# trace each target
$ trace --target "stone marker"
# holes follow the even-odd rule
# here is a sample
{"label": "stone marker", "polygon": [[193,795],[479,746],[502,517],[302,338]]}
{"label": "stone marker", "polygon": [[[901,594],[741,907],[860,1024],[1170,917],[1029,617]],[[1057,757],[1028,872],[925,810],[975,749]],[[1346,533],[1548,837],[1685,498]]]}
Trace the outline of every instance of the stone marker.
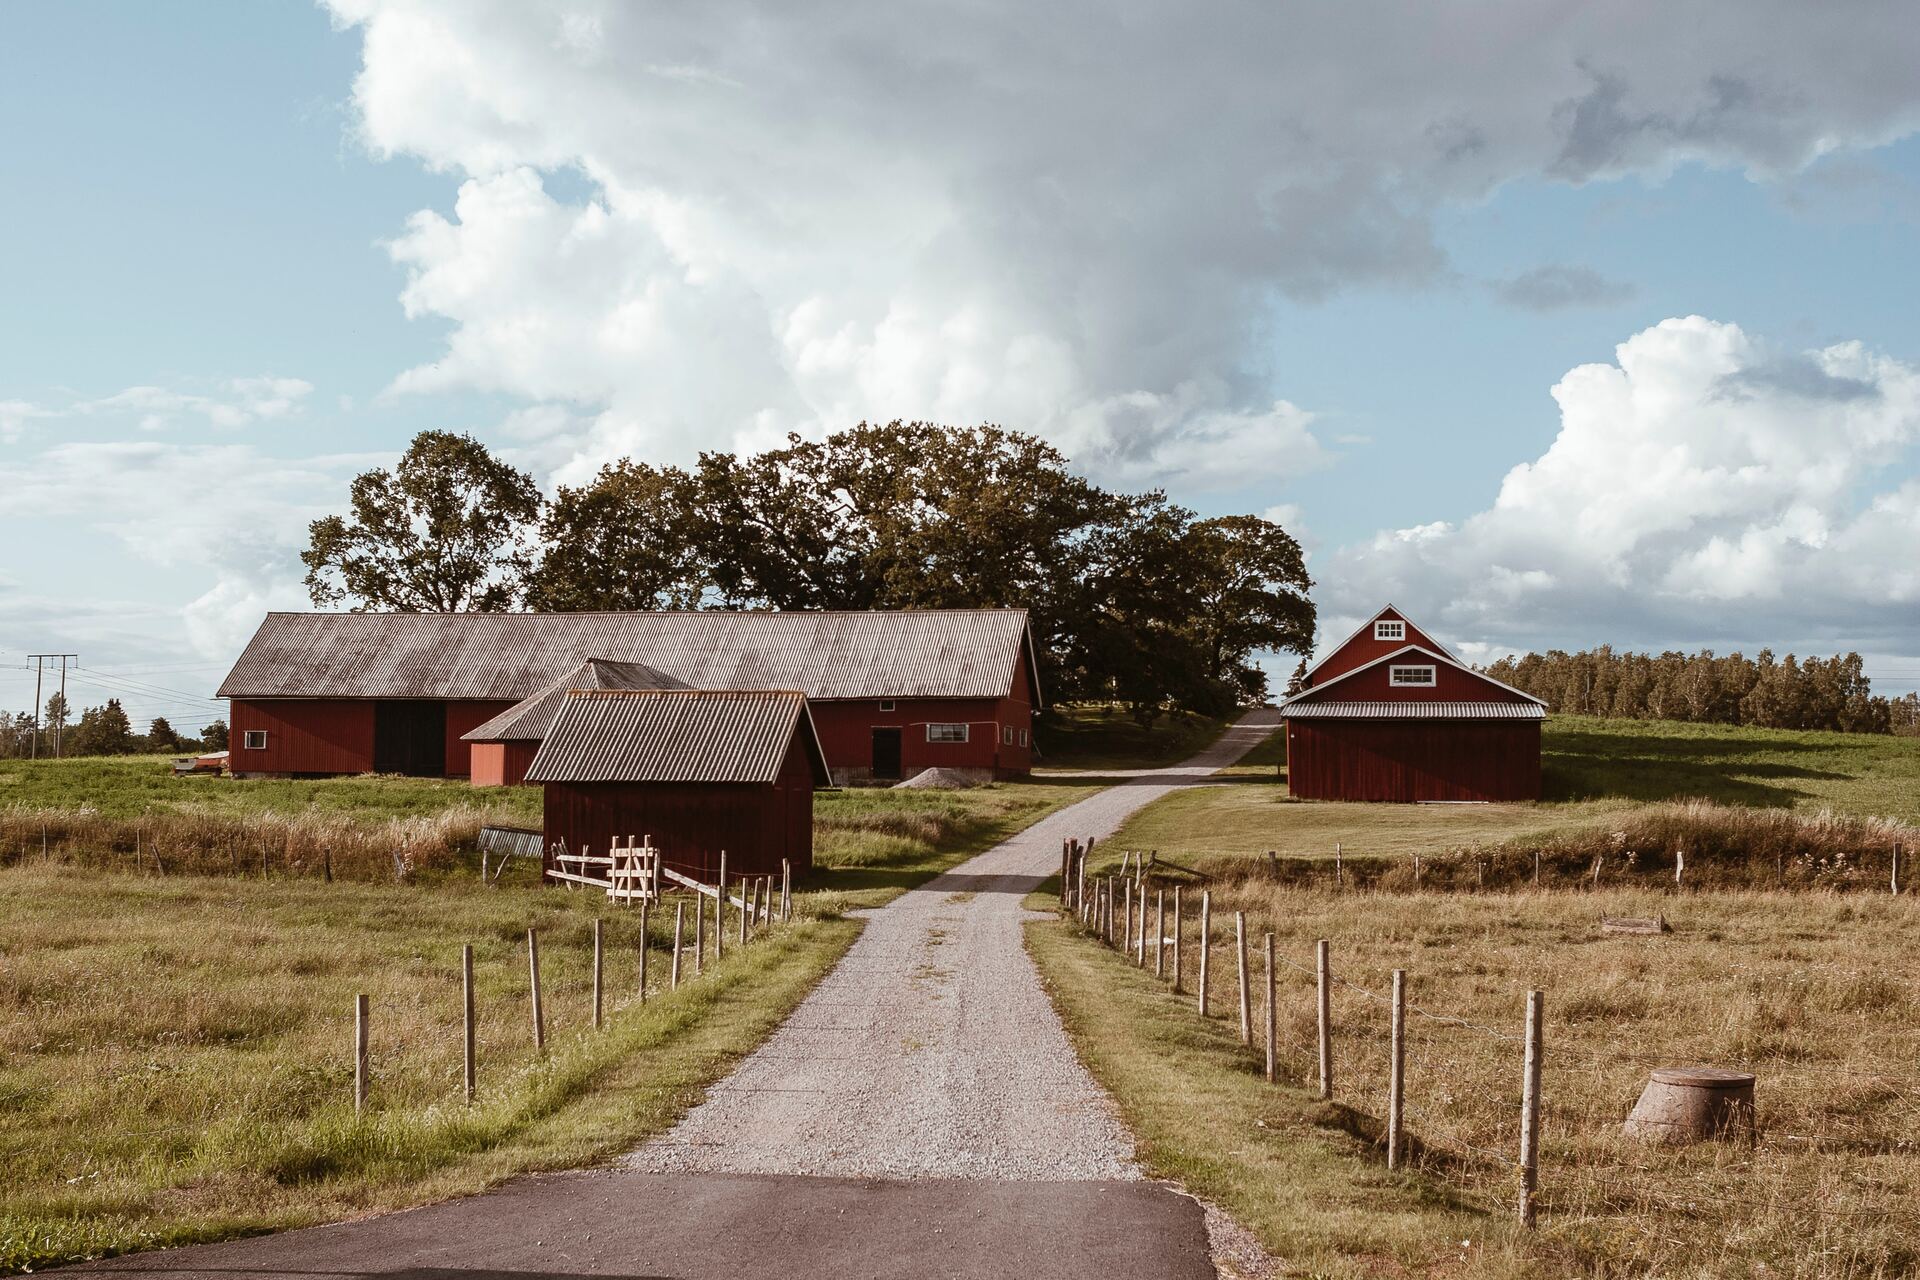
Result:
{"label": "stone marker", "polygon": [[1711,1138],[1735,1137],[1752,1140],[1755,1135],[1754,1074],[1710,1067],[1680,1067],[1656,1069],[1622,1129],[1627,1135],[1677,1146]]}

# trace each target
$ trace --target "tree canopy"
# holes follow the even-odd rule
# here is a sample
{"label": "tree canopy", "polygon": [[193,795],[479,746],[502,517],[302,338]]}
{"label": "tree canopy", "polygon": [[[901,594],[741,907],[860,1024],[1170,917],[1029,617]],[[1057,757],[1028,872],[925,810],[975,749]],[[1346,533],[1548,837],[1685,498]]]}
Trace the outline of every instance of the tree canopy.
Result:
{"label": "tree canopy", "polygon": [[[316,520],[305,559],[316,604],[408,610],[533,608],[554,611],[678,608],[864,609],[1018,607],[1029,609],[1050,698],[1122,700],[1145,722],[1172,708],[1218,711],[1266,696],[1260,653],[1309,650],[1315,618],[1299,544],[1281,527],[1251,514],[1204,520],[1157,492],[1119,495],[1073,473],[1058,450],[1039,438],[993,425],[964,428],[897,422],[858,425],[815,442],[791,435],[782,446],[751,454],[706,452],[688,470],[623,459],[542,504],[528,480],[469,438],[423,433],[392,475],[376,469],[353,482],[353,517]],[[436,552],[435,528],[454,537],[446,553]]]}

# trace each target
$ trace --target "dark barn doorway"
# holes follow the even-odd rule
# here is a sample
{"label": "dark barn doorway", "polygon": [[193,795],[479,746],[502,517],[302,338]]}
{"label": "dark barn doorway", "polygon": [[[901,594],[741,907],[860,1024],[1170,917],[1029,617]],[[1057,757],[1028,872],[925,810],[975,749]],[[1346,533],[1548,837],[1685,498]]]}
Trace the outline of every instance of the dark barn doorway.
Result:
{"label": "dark barn doorway", "polygon": [[426,777],[444,776],[446,763],[446,704],[440,701],[420,700],[384,700],[374,703],[374,772]]}
{"label": "dark barn doorway", "polygon": [[872,733],[872,755],[871,776],[876,779],[897,780],[902,776],[902,730],[897,728],[873,728]]}

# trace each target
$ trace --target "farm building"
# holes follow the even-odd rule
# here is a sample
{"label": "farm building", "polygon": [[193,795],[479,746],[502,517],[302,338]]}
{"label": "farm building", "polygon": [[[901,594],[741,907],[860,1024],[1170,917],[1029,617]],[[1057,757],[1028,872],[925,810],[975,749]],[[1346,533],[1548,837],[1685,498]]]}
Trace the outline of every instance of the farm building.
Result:
{"label": "farm building", "polygon": [[1540,731],[1546,708],[1542,701],[1472,670],[1389,605],[1306,672],[1306,688],[1279,705],[1285,720],[1289,791],[1299,798],[1366,801],[1482,801],[1538,799],[1540,792]]}
{"label": "farm building", "polygon": [[370,772],[449,776],[508,781],[518,760],[531,760],[530,739],[500,736],[478,745],[468,735],[530,699],[561,690],[584,665],[645,667],[673,687],[710,689],[794,689],[805,693],[835,783],[898,779],[935,765],[996,777],[1022,776],[1031,768],[1033,711],[1040,701],[1033,643],[1024,609],[871,612],[733,612],[530,614],[270,613],[218,691],[231,702],[231,770],[239,776],[306,776]]}
{"label": "farm building", "polygon": [[470,746],[470,775],[473,785],[517,785],[524,782],[529,765],[570,692],[578,690],[632,690],[685,688],[679,682],[646,665],[590,659],[564,678],[504,711],[462,736]]}
{"label": "farm building", "polygon": [[786,859],[796,875],[811,869],[814,787],[828,783],[825,760],[804,694],[797,691],[633,690],[596,689],[566,692],[525,776],[544,789],[544,837],[549,868],[556,841],[575,851],[605,852],[616,841],[649,836],[667,866],[710,883],[716,879],[723,850],[729,875],[779,875]]}

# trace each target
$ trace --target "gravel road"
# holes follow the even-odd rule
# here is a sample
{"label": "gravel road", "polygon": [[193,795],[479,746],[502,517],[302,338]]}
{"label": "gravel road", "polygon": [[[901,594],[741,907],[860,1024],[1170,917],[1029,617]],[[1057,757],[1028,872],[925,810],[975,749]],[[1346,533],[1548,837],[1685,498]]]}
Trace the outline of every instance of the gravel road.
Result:
{"label": "gravel road", "polygon": [[1249,714],[1207,751],[1171,769],[1135,771],[874,912],[851,951],[778,1031],[669,1133],[626,1158],[626,1168],[656,1172],[713,1172],[901,1179],[1106,1180],[1137,1177],[1131,1142],[1105,1095],[1081,1066],[1022,944],[1023,898],[1058,868],[1062,839],[1107,836],[1140,807],[1239,758],[1277,725],[1277,712]]}

